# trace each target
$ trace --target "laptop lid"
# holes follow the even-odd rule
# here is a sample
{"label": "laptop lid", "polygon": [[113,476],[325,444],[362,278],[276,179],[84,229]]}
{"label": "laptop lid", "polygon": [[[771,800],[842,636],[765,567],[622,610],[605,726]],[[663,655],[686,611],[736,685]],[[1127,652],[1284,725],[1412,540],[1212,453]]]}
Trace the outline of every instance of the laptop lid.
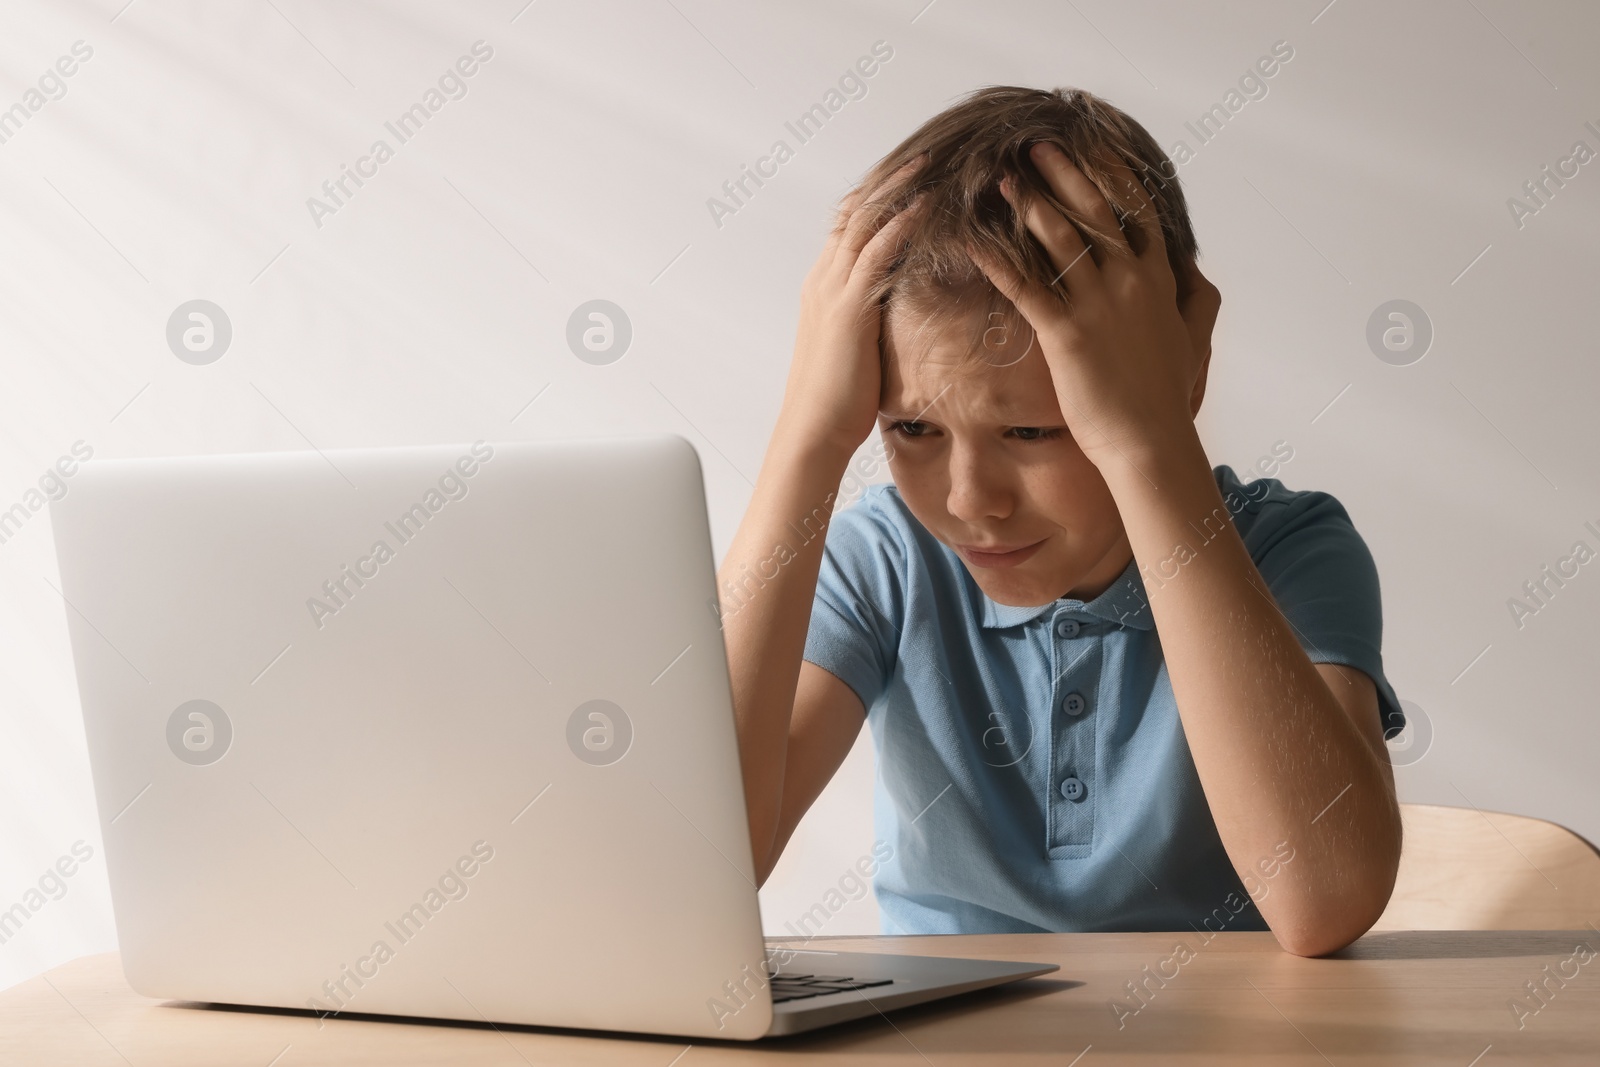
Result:
{"label": "laptop lid", "polygon": [[761,933],[700,467],[691,445],[675,436],[622,439],[95,461],[51,511],[123,962],[131,986],[148,997],[737,1038],[759,1037],[771,1022]]}

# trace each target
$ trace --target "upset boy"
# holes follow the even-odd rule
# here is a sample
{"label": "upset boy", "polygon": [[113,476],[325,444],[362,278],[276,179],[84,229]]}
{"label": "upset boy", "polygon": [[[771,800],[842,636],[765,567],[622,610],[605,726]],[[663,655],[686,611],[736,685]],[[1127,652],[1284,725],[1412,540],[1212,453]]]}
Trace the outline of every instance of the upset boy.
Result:
{"label": "upset boy", "polygon": [[[1193,422],[1203,397],[1219,293],[1195,266],[1196,245],[1175,168],[1141,125],[1089,92],[988,87],[931,119],[882,160],[851,195],[803,288],[798,337],[781,412],[748,510],[718,577],[748,599],[724,619],[757,873],[762,881],[868,721],[878,749],[875,831],[894,851],[874,882],[886,933],[1271,929],[1285,950],[1306,956],[1336,951],[1364,933],[1385,909],[1398,865],[1401,826],[1384,736],[1404,723],[1381,666],[1379,581],[1370,553],[1336,498],[1211,467]],[[752,591],[752,572],[787,542],[787,525],[828,509],[851,457],[876,424],[889,447],[892,485],[875,486],[804,547],[782,550]]]}

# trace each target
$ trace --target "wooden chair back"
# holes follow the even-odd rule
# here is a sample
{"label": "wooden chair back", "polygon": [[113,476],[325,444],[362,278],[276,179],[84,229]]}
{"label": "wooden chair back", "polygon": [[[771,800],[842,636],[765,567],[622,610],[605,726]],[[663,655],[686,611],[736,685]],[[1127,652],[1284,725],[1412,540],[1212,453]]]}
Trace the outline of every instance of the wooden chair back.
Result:
{"label": "wooden chair back", "polygon": [[1401,804],[1404,841],[1397,881],[1390,903],[1373,930],[1562,930],[1591,929],[1600,922],[1600,851],[1581,836],[1557,824],[1536,818],[1465,808],[1420,804]]}

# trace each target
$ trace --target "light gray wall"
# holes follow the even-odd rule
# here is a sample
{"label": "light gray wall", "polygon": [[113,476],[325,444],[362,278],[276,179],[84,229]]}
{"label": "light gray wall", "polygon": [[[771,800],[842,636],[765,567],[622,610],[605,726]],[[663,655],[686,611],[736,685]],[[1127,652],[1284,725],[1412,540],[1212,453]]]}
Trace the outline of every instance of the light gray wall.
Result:
{"label": "light gray wall", "polygon": [[[1536,213],[1515,219],[1507,200],[1581,141],[1600,152],[1599,12],[1590,4],[1308,2],[736,3],[719,0],[337,4],[307,0],[10,3],[0,17],[0,107],[9,107],[80,39],[94,52],[0,149],[0,508],[14,503],[78,440],[100,457],[541,437],[645,429],[681,432],[703,453],[719,556],[743,513],[780,398],[804,274],[819,247],[833,200],[918,122],[982,83],[1087,86],[1130,110],[1166,147],[1185,140],[1194,155],[1181,167],[1210,275],[1226,294],[1202,428],[1214,462],[1246,467],[1284,441],[1294,452],[1279,478],[1340,497],[1375,553],[1383,580],[1389,677],[1433,729],[1397,772],[1404,799],[1540,814],[1600,839],[1595,770],[1599,564],[1587,565],[1519,628],[1507,601],[1580,541],[1600,550],[1594,414],[1599,163],[1584,164]],[[0,986],[115,941],[46,514],[0,546],[0,909],[12,904],[79,839],[96,853],[0,952]],[[771,931],[818,903],[870,846],[871,753],[864,742],[803,828],[763,900]],[[624,307],[636,334],[626,357],[608,367],[580,363],[563,340],[570,312],[595,297]],[[234,325],[231,349],[208,367],[179,362],[164,339],[169,315],[194,297],[216,301]],[[1395,298],[1421,306],[1435,334],[1424,359],[1401,367],[1379,360],[1365,338],[1370,315]],[[479,39],[494,57],[403,146],[383,129]],[[1281,40],[1294,54],[1206,145],[1185,129]],[[894,54],[808,144],[785,130],[881,40]],[[306,201],[382,136],[396,152],[337,213],[315,221]],[[796,152],[738,212],[716,221],[706,201],[781,138]],[[839,908],[828,932],[875,930],[870,898]]]}

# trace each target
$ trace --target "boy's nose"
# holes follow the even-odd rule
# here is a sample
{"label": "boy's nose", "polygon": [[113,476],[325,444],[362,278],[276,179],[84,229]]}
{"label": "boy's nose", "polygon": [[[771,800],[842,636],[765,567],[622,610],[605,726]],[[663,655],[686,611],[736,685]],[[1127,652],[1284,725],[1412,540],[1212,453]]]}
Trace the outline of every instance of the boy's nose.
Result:
{"label": "boy's nose", "polygon": [[948,510],[953,518],[970,523],[1008,517],[1012,509],[1013,496],[1004,476],[973,449],[965,449],[958,446],[950,450]]}

